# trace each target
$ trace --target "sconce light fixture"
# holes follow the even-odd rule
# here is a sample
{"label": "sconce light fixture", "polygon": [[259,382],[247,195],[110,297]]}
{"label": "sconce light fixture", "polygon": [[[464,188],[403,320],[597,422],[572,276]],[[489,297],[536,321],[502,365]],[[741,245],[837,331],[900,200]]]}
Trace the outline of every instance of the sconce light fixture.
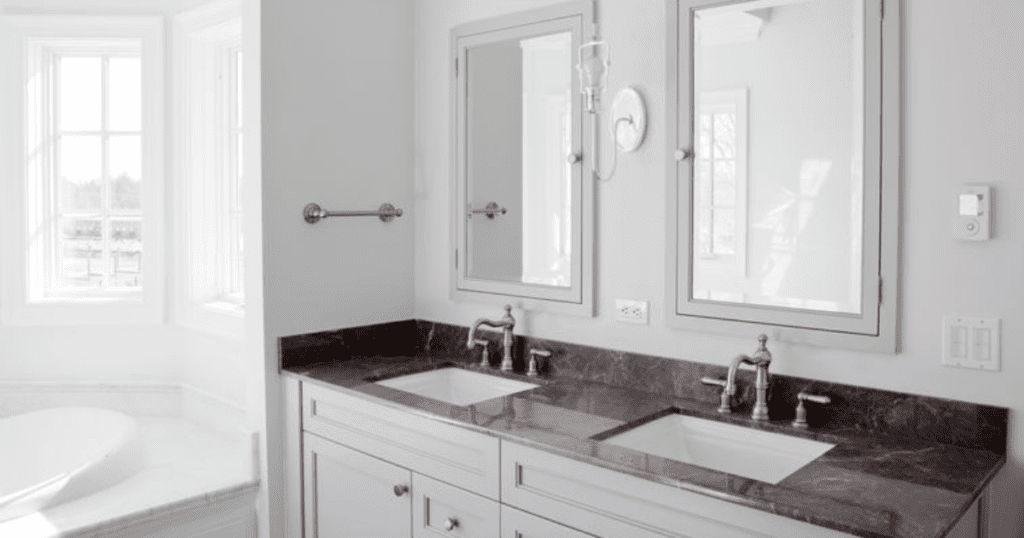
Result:
{"label": "sconce light fixture", "polygon": [[[643,142],[646,125],[646,111],[644,103],[638,92],[631,88],[624,88],[617,94],[613,103],[610,129],[615,141],[612,166],[608,174],[601,174],[597,156],[597,132],[591,137],[592,143],[591,160],[593,174],[598,181],[610,179],[616,168],[618,151],[629,152],[635,151]],[[580,46],[578,68],[581,91],[584,97],[584,108],[586,112],[595,116],[601,113],[601,95],[607,84],[608,70],[610,63],[610,45],[599,38],[597,18],[597,0],[593,0],[593,39]],[[595,119],[595,132],[599,122]]]}

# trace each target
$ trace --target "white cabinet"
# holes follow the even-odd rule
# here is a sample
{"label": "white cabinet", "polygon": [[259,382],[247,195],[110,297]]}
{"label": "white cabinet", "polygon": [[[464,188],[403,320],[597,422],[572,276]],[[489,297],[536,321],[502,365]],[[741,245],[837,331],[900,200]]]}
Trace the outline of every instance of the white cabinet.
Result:
{"label": "white cabinet", "polygon": [[[479,432],[330,389],[303,383],[300,391],[302,403],[302,498],[305,538],[633,538],[853,538],[852,535],[790,519],[499,439]],[[979,516],[974,506],[949,537],[976,538]]]}
{"label": "white cabinet", "polygon": [[497,502],[465,491],[422,475],[414,474],[413,483],[414,500],[413,511],[413,538],[449,537],[454,535],[463,538],[497,538],[500,526],[500,507]]}
{"label": "white cabinet", "polygon": [[375,403],[359,397],[307,383],[302,384],[303,405],[302,426],[304,430],[390,462],[495,500],[499,493],[499,438],[435,420],[427,419],[406,411]]}
{"label": "white cabinet", "polygon": [[790,538],[854,538],[852,535],[804,523],[709,497],[505,441],[502,445],[502,502],[605,538],[650,538],[667,536],[675,538],[763,538],[767,536]]}
{"label": "white cabinet", "polygon": [[505,505],[501,505],[501,538],[596,538],[592,535],[584,533]]}
{"label": "white cabinet", "polygon": [[304,477],[305,525],[307,538],[384,538],[407,537],[411,536],[412,506],[410,491],[412,476],[410,471],[307,433],[303,436],[304,454]]}

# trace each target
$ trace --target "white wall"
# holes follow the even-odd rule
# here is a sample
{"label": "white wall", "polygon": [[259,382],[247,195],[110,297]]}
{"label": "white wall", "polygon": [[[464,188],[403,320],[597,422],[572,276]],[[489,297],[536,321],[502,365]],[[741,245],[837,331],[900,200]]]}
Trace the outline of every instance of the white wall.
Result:
{"label": "white wall", "polygon": [[[410,0],[287,1],[267,0],[263,2],[263,125],[264,229],[267,332],[278,336],[410,318],[413,312],[412,110],[412,17]],[[405,215],[386,224],[373,217],[331,218],[310,226],[300,217],[303,207],[312,201],[329,210],[371,210],[388,201],[405,211]]]}
{"label": "white wall", "polygon": [[[1016,26],[1024,17],[1024,3],[1017,0],[974,0],[956,5],[932,0],[905,0],[905,165],[904,184],[902,352],[893,356],[775,344],[773,370],[778,373],[1011,407],[1009,466],[997,480],[993,503],[997,519],[992,537],[1024,536],[1020,507],[1024,501],[1024,403],[1019,394],[1024,382],[1024,278],[1024,221],[1015,214],[1024,203],[1024,104],[1019,88],[1024,87],[1024,36]],[[625,85],[635,86],[645,97],[651,117],[645,144],[637,153],[621,156],[614,180],[598,185],[597,318],[518,313],[517,333],[722,365],[737,352],[751,351],[756,344],[752,335],[736,338],[672,330],[664,327],[665,149],[665,5],[662,1],[600,0],[601,33],[614,49],[606,101]],[[422,0],[415,3],[416,127],[416,317],[465,325],[477,317],[501,315],[494,307],[450,301],[448,293],[449,212],[448,181],[448,28],[462,22],[553,3],[541,0]],[[992,373],[945,368],[940,365],[941,315],[956,312],[997,316],[1003,319],[1003,371]],[[973,181],[993,184],[995,240],[985,243],[959,243],[948,238],[954,186]],[[651,300],[651,325],[639,327],[615,323],[611,314],[616,297]]]}

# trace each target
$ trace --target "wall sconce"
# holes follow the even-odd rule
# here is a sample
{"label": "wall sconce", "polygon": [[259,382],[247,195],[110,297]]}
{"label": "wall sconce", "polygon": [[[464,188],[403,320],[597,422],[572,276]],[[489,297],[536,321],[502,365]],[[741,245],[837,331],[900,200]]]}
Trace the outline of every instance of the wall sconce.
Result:
{"label": "wall sconce", "polygon": [[[608,174],[601,174],[598,162],[598,130],[599,121],[595,118],[595,134],[591,137],[592,143],[591,160],[593,174],[598,181],[610,179],[616,168],[618,151],[629,152],[635,151],[643,142],[646,126],[646,110],[643,100],[637,91],[631,88],[624,88],[618,92],[613,102],[610,129],[615,141],[612,167]],[[608,68],[610,64],[610,45],[598,37],[597,8],[597,0],[593,0],[593,39],[580,46],[578,68],[581,92],[584,96],[584,108],[586,112],[595,115],[601,114],[600,97],[607,84]]]}

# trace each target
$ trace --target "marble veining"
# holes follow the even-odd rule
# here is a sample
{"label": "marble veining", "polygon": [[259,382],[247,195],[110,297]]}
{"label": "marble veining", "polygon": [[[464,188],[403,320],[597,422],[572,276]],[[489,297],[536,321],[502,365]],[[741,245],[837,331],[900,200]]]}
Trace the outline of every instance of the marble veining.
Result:
{"label": "marble veining", "polygon": [[[525,337],[516,337],[516,369],[522,372],[524,350],[539,346],[554,353],[541,367],[543,375],[535,379],[487,368],[489,374],[541,384],[535,389],[462,407],[373,384],[377,380],[435,368],[452,367],[478,369],[479,353],[465,350],[466,327],[418,321],[362,330],[342,329],[330,337],[304,335],[281,346],[284,370],[308,382],[322,384],[557,454],[742,505],[869,538],[932,538],[942,536],[959,518],[1005,462],[1007,409],[781,376],[772,376],[771,422],[753,422],[745,408],[730,415],[717,414],[718,388],[700,384],[700,376],[725,376],[725,367],[661,358]],[[834,448],[775,485],[768,484],[601,442],[612,431],[670,411],[837,444]],[[812,410],[810,430],[791,428],[796,393],[808,386],[816,393],[827,394],[834,400],[828,408]],[[746,408],[752,400],[752,371],[740,377]],[[500,334],[483,333],[491,343],[493,367],[497,365]],[[362,335],[406,353],[375,352]],[[303,339],[316,345],[305,348],[297,344]],[[348,351],[329,338],[342,339]]]}

